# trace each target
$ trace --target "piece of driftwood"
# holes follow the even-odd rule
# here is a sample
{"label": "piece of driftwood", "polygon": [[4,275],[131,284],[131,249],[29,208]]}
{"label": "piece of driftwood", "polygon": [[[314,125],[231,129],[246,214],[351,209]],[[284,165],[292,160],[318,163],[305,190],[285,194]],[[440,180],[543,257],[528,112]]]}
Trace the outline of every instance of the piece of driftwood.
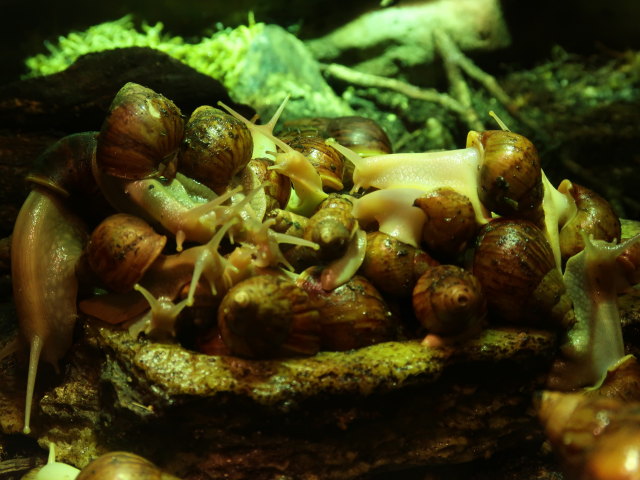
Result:
{"label": "piece of driftwood", "polygon": [[140,47],[131,47],[88,54],[79,58],[71,67],[59,73],[43,77],[37,77],[13,83],[0,87],[0,128],[31,130],[57,129],[70,133],[74,132],[99,129],[109,106],[118,90],[127,82],[140,83],[170,98],[187,116],[198,106],[205,104],[215,105],[218,100],[233,104],[222,84],[212,78],[157,50]]}

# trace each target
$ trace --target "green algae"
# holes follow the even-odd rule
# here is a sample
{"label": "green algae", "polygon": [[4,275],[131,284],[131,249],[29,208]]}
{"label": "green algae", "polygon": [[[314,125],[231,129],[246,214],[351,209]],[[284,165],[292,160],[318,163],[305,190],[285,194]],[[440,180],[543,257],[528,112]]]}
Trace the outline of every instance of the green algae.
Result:
{"label": "green algae", "polygon": [[136,29],[132,16],[128,15],[117,20],[92,26],[82,32],[72,32],[65,36],[58,37],[57,42],[44,42],[48,53],[41,53],[26,59],[25,63],[29,71],[25,77],[43,76],[59,72],[67,68],[79,57],[85,54],[118,48],[133,47],[147,47],[159,50],[179,60],[200,72],[218,80],[230,90],[236,85],[242,72],[242,60],[252,42],[263,30],[265,24],[254,22],[251,15],[247,25],[241,25],[235,28],[224,28],[207,37],[203,38],[197,43],[191,43],[179,36],[173,36],[163,32],[164,26],[161,21],[153,25],[142,23],[140,29]]}

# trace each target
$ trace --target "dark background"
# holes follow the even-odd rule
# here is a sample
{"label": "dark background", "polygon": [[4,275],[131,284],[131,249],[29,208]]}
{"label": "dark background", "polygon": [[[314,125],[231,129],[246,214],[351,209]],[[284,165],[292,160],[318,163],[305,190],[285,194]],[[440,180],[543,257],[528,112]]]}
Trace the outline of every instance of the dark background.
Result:
{"label": "dark background", "polygon": [[[247,22],[247,11],[253,10],[257,21],[275,23],[288,28],[303,38],[313,38],[347,22],[368,9],[378,8],[380,1],[308,0],[304,1],[278,0],[260,2],[245,0],[224,1],[184,0],[180,2],[165,0],[132,0],[128,2],[91,2],[76,0],[50,1],[0,0],[0,53],[2,60],[0,71],[0,83],[6,83],[19,78],[25,71],[23,62],[26,57],[45,51],[43,41],[52,41],[72,30],[84,30],[94,24],[117,19],[127,14],[133,14],[136,20],[152,23],[162,21],[165,26],[164,31],[187,37],[197,37],[211,32],[218,22],[225,26],[234,26]],[[507,64],[512,68],[528,68],[548,58],[552,46],[559,45],[573,53],[590,53],[603,48],[614,50],[640,49],[640,2],[636,0],[503,0],[503,8],[513,40],[511,48],[493,54],[480,56],[478,62]]]}

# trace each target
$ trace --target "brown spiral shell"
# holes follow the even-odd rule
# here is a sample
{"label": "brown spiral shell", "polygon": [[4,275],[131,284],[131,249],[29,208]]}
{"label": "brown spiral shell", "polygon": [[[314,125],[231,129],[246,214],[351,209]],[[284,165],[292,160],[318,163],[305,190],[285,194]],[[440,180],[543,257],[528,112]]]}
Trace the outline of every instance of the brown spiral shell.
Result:
{"label": "brown spiral shell", "polygon": [[421,325],[425,327],[428,332],[440,335],[458,335],[465,331],[477,330],[484,320],[487,313],[487,303],[479,281],[476,277],[469,272],[455,265],[440,265],[429,268],[418,280],[413,290],[412,303],[415,315]]}
{"label": "brown spiral shell", "polygon": [[172,101],[148,88],[135,83],[129,82],[122,87],[113,100],[97,139],[96,162],[101,171],[118,178],[139,179],[162,174],[170,179],[175,172],[176,155],[184,132],[184,122],[180,110]]}
{"label": "brown spiral shell", "polygon": [[492,130],[481,132],[470,132],[467,144],[478,142],[482,147],[484,154],[481,166],[478,192],[481,201],[489,210],[503,216],[515,216],[522,218],[535,215],[541,204],[543,196],[542,173],[541,164],[537,150],[531,141],[523,136],[512,132],[499,130]]}
{"label": "brown spiral shell", "polygon": [[414,205],[420,208],[426,215],[422,233],[422,241],[427,250],[437,256],[442,256],[446,258],[453,258],[465,250],[475,235],[479,227],[477,223],[473,207],[468,197],[450,188],[438,188],[416,199]]}
{"label": "brown spiral shell", "polygon": [[199,107],[193,112],[186,125],[184,139],[180,148],[179,159],[179,170],[186,175],[199,181],[219,194],[223,193],[233,176],[239,172],[247,165],[251,158],[253,150],[253,143],[251,133],[245,124],[231,115],[214,107],[205,105]]}
{"label": "brown spiral shell", "polygon": [[566,326],[571,320],[571,302],[568,297],[560,271],[556,266],[552,250],[541,229],[531,222],[525,220],[501,218],[494,220],[483,226],[478,235],[471,270],[480,282],[487,298],[489,307],[500,319],[509,323],[524,324],[535,326]]}
{"label": "brown spiral shell", "polygon": [[426,252],[400,241],[390,235],[377,231],[367,233],[367,246],[364,260],[359,271],[367,278],[381,291],[399,297],[409,297],[419,277],[429,268],[439,263]]}
{"label": "brown spiral shell", "polygon": [[75,480],[120,480],[124,479],[131,480],[179,480],[178,478],[163,471],[150,461],[138,455],[129,452],[119,451],[106,453],[95,459],[82,469]]}
{"label": "brown spiral shell", "polygon": [[302,272],[299,276],[297,282],[309,295],[311,299],[317,306],[320,316],[320,330],[321,346],[322,350],[341,351],[359,348],[374,344],[397,339],[399,328],[398,320],[388,307],[378,290],[364,277],[360,275],[355,275],[346,283],[337,287],[330,291],[325,291],[321,285],[322,267],[314,266]]}
{"label": "brown spiral shell", "polygon": [[304,155],[314,167],[321,178],[323,187],[330,190],[339,191],[343,189],[343,185],[342,180],[344,169],[345,160],[341,153],[326,143],[322,137],[298,136],[287,141],[290,146]]}
{"label": "brown spiral shell", "polygon": [[109,216],[103,220],[93,231],[85,250],[85,256],[91,269],[101,280],[108,289],[115,292],[126,292],[131,290],[161,253],[166,243],[166,237],[155,232],[151,226],[138,217],[122,213]]}
{"label": "brown spiral shell", "polygon": [[358,226],[358,222],[351,213],[353,204],[347,197],[333,194],[322,202],[318,209],[309,219],[304,229],[303,238],[319,244],[317,255],[319,259],[325,261],[335,259],[344,254],[354,233]]}
{"label": "brown spiral shell", "polygon": [[254,276],[240,282],[231,288],[224,297],[218,310],[218,323],[223,341],[234,355],[251,358],[269,358],[296,355],[313,355],[319,351],[319,313],[304,290],[286,278],[276,275],[264,274]]}

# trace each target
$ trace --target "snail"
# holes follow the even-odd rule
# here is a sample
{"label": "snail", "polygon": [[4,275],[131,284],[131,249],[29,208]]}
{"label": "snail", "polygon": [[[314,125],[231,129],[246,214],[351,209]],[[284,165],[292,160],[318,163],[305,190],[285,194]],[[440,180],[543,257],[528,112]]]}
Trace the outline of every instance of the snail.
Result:
{"label": "snail", "polygon": [[426,271],[439,263],[423,250],[416,248],[380,231],[374,231],[367,234],[367,242],[366,253],[360,271],[366,277],[382,292],[399,297],[409,298],[418,279]]}
{"label": "snail", "polygon": [[253,144],[251,134],[245,124],[222,110],[209,106],[200,106],[191,115],[185,126],[184,138],[180,147],[179,158],[179,170],[185,175],[202,183],[210,188],[218,194],[222,194],[227,187],[232,177],[238,173],[245,167],[252,157]]}
{"label": "snail", "polygon": [[370,281],[360,275],[355,275],[343,284],[329,291],[324,289],[322,283],[322,267],[311,267],[301,273],[295,282],[307,292],[311,300],[317,307],[319,313],[320,343],[323,350],[343,351],[362,347],[378,343],[397,339],[400,330],[398,320],[389,308],[381,295]]}
{"label": "snail", "polygon": [[556,267],[553,251],[542,230],[527,220],[500,218],[494,220],[482,227],[478,235],[472,261],[471,271],[478,279],[486,295],[489,307],[501,321],[540,327],[549,326],[568,328],[573,322],[573,313],[561,274]]}
{"label": "snail", "polygon": [[[380,155],[364,158],[333,140],[326,140],[355,165],[353,176],[354,190],[376,188],[358,199],[354,214],[362,224],[375,218],[381,225],[380,230],[398,237],[406,243],[418,246],[426,216],[411,209],[415,200],[424,194],[440,188],[450,188],[469,199],[478,225],[485,225],[491,218],[491,208],[524,217],[531,216],[538,224],[551,244],[557,268],[561,268],[558,230],[576,211],[575,203],[571,197],[553,187],[542,170],[538,171],[539,160],[527,158],[536,152],[526,138],[508,131],[468,132],[466,148],[448,151]],[[496,203],[486,199],[482,189],[491,190],[490,186],[484,186],[479,172],[485,167],[494,166],[494,162],[501,165],[498,173],[487,175],[484,181],[496,183],[504,194]],[[500,181],[500,171],[511,169],[523,178],[509,177],[509,186]],[[520,193],[510,190],[517,185]],[[534,178],[532,182],[527,177],[531,172]]]}
{"label": "snail", "polygon": [[179,480],[178,478],[158,468],[155,464],[144,458],[134,453],[122,451],[114,451],[102,455],[93,460],[86,466],[82,469],[75,480],[119,480],[123,479],[132,480]]}
{"label": "snail", "polygon": [[640,474],[640,466],[637,461],[640,454],[640,418],[638,414],[640,406],[637,399],[631,402],[599,395],[587,395],[581,392],[568,393],[551,391],[545,391],[541,396],[538,415],[543,425],[552,448],[559,458],[563,470],[568,479],[603,480],[630,480],[638,478]]}
{"label": "snail", "polygon": [[147,222],[137,217],[128,214],[121,213],[110,216],[103,220],[93,231],[86,246],[85,255],[90,267],[97,275],[108,289],[115,292],[126,292],[131,290],[142,278],[147,270],[158,257],[166,244],[167,237],[156,233]]}
{"label": "snail", "polygon": [[593,235],[593,239],[602,240],[607,242],[620,241],[621,233],[621,227],[619,219],[606,199],[586,187],[565,180],[558,189],[569,193],[575,201],[577,210],[574,216],[569,219],[560,230],[559,239],[562,258],[564,263],[572,256],[584,249],[583,233],[587,235]]}
{"label": "snail", "polygon": [[466,338],[479,332],[483,325],[487,312],[487,302],[479,281],[473,274],[455,265],[438,265],[427,269],[417,281],[412,293],[412,304],[415,315],[420,324],[425,327],[429,335],[424,341],[429,344],[437,343],[436,337],[441,338]]}
{"label": "snail", "polygon": [[278,275],[265,275],[253,276],[233,286],[224,297],[218,311],[218,322],[220,333],[225,344],[234,355],[251,358],[269,358],[294,355],[312,355],[318,352],[320,345],[319,335],[320,327],[320,317],[317,309],[305,291],[290,280]]}
{"label": "snail", "polygon": [[[269,122],[263,126],[256,125],[222,103],[219,104],[235,117],[244,122],[250,130],[254,139],[254,143],[259,143],[260,147],[254,147],[254,151],[257,149],[274,158],[275,163],[271,168],[290,178],[294,190],[286,208],[302,215],[310,215],[313,211],[327,196],[323,189],[322,178],[310,161],[300,152],[296,150],[280,139],[273,135],[273,129],[278,118],[288,99],[287,96]],[[275,154],[276,147],[282,149],[281,153]]]}
{"label": "snail", "polygon": [[530,218],[540,206],[543,198],[543,189],[541,163],[536,149],[532,142],[523,136],[509,131],[499,130],[491,130],[482,132],[471,132],[466,143],[476,145],[482,152],[483,158],[480,165],[479,182],[479,195],[481,203],[491,211],[503,216],[517,216],[521,218]]}
{"label": "snail", "polygon": [[332,138],[340,144],[354,151],[364,157],[383,154],[388,154],[392,152],[391,143],[385,131],[372,119],[360,116],[342,116],[340,117],[322,117],[304,118],[288,121],[283,124],[281,136],[317,136],[327,139]]}
{"label": "snail", "polygon": [[323,201],[315,212],[306,223],[302,237],[319,245],[317,253],[318,258],[323,261],[336,259],[344,254],[354,233],[358,227],[358,223],[352,213],[353,204],[349,198],[333,194]]}
{"label": "snail", "polygon": [[161,175],[171,179],[175,172],[178,150],[184,134],[184,121],[179,109],[172,101],[148,88],[130,81],[120,89],[112,102],[107,116],[102,125],[98,138],[96,160],[98,168],[108,174],[120,178],[137,179]]}
{"label": "snail", "polygon": [[240,173],[240,177],[237,182],[242,186],[244,192],[248,192],[260,189],[251,201],[251,206],[256,214],[257,218],[261,219],[271,212],[276,209],[284,209],[288,203],[291,193],[291,183],[287,176],[281,174],[274,170],[269,168],[272,164],[271,160],[264,158],[252,158]]}
{"label": "snail", "polygon": [[632,286],[639,277],[640,250],[637,246],[640,242],[639,234],[619,244],[594,239],[583,233],[585,248],[567,261],[564,277],[568,295],[572,300],[576,323],[567,331],[560,348],[560,355],[554,365],[548,381],[549,386],[556,389],[569,390],[577,388],[598,386],[604,379],[608,370],[618,363],[625,355],[621,324],[618,308],[618,294]]}
{"label": "snail", "polygon": [[81,191],[79,170],[69,167],[69,159],[76,159],[76,166],[91,165],[95,149],[96,133],[88,132],[62,138],[45,151],[38,160],[42,164],[49,164],[51,170],[66,173],[53,177],[34,174],[28,177],[33,187],[20,210],[13,230],[11,251],[12,275],[14,298],[22,336],[30,346],[29,366],[25,407],[24,433],[30,433],[30,419],[37,368],[40,358],[58,368],[57,364],[70,347],[76,318],[76,297],[78,285],[75,271],[81,257],[87,235],[85,224],[71,210],[65,198],[75,191]]}
{"label": "snail", "polygon": [[415,200],[414,205],[420,208],[426,216],[422,231],[422,242],[428,251],[438,256],[450,259],[454,259],[466,249],[475,235],[479,227],[475,220],[472,204],[467,197],[448,187],[436,189],[421,196]]}
{"label": "snail", "polygon": [[[281,137],[290,138],[305,136],[317,136],[325,139],[331,139],[343,146],[348,148],[362,157],[388,154],[392,153],[391,143],[385,131],[372,119],[360,116],[343,116],[334,118],[326,117],[303,118],[285,122],[282,129]],[[347,188],[353,188],[353,162],[343,162],[343,172],[342,183]]]}
{"label": "snail", "polygon": [[303,154],[315,168],[320,176],[324,188],[335,191],[340,191],[344,188],[342,183],[345,159],[337,150],[326,144],[322,137],[302,136],[297,136],[285,142],[296,150]]}

